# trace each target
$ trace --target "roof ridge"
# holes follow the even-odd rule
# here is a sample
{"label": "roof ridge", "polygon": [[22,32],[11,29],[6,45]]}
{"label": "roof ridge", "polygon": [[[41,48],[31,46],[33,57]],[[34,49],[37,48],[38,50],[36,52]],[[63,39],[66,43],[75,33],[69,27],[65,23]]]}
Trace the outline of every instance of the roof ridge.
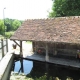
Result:
{"label": "roof ridge", "polygon": [[47,18],[43,18],[31,19],[27,19],[24,21],[28,21],[39,20],[48,20],[52,19],[50,20],[55,19],[67,19],[72,18],[70,19],[80,18],[80,16],[68,16],[64,17],[59,17]]}

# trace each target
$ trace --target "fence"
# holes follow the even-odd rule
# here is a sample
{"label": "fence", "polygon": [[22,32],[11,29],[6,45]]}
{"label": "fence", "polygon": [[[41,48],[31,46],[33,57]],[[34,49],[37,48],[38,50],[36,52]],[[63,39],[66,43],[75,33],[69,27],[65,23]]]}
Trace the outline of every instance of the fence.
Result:
{"label": "fence", "polygon": [[0,58],[3,58],[6,52],[7,54],[8,51],[8,39],[0,39]]}

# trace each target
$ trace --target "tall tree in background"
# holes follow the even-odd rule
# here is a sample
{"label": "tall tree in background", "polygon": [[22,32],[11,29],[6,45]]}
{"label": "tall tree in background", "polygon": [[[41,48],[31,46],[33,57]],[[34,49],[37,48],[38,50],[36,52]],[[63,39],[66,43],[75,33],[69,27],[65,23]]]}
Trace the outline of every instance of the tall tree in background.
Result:
{"label": "tall tree in background", "polygon": [[6,17],[5,22],[6,30],[7,32],[12,30],[12,21],[14,20],[7,18]]}
{"label": "tall tree in background", "polygon": [[3,20],[0,20],[0,34],[3,34],[4,30],[4,24]]}
{"label": "tall tree in background", "polygon": [[14,31],[21,25],[23,21],[21,20],[12,19],[6,18],[5,21],[6,32],[13,31]]}
{"label": "tall tree in background", "polygon": [[19,27],[21,26],[21,22],[18,20],[14,20],[12,24],[13,30],[15,30]]}
{"label": "tall tree in background", "polygon": [[80,16],[80,0],[53,0],[52,12],[49,13],[49,17],[60,17],[63,16],[61,17],[68,16]]}

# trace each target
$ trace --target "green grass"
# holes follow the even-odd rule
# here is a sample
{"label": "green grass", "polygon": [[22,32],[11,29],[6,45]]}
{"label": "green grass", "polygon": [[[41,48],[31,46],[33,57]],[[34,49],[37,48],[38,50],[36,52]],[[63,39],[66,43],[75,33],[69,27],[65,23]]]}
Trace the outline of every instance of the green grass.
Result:
{"label": "green grass", "polygon": [[0,35],[0,39],[4,39],[4,36]]}
{"label": "green grass", "polygon": [[15,33],[11,31],[9,32],[5,32],[5,37],[8,38],[9,38]]}
{"label": "green grass", "polygon": [[[5,32],[5,37],[8,38],[9,38],[15,33],[11,31],[9,32]],[[0,35],[0,39],[4,39],[4,35]]]}
{"label": "green grass", "polygon": [[27,44],[32,44],[32,42],[30,41],[26,41]]}

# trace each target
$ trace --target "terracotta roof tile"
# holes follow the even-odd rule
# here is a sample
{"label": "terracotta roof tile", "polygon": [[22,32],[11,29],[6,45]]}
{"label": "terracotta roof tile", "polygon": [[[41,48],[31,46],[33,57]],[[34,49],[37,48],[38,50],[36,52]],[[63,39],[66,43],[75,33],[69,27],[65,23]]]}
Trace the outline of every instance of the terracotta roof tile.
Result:
{"label": "terracotta roof tile", "polygon": [[59,42],[74,43],[80,43],[80,17],[78,16],[74,16],[70,17],[61,17],[44,19],[39,19],[27,20],[23,22],[22,26],[18,28],[18,29],[10,39],[15,40],[26,40],[35,41],[39,41],[54,42]]}

